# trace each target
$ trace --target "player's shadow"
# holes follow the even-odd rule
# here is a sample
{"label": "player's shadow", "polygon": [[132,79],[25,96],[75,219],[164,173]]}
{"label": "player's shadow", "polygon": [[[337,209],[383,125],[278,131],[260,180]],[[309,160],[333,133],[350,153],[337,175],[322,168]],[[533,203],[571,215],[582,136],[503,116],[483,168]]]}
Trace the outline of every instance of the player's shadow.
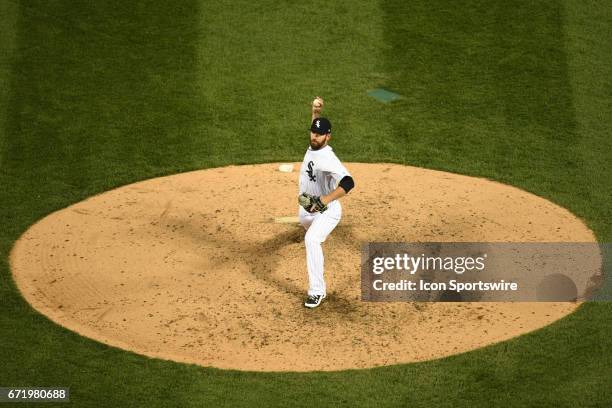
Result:
{"label": "player's shadow", "polygon": [[243,240],[228,228],[219,228],[217,224],[173,217],[172,215],[165,215],[164,220],[156,223],[161,227],[170,230],[172,234],[180,233],[187,236],[195,242],[211,244],[217,247],[216,252],[221,255],[210,258],[206,268],[218,270],[231,268],[235,262],[242,262],[247,264],[251,273],[257,278],[272,286],[276,287],[282,291],[297,296],[303,296],[304,290],[292,282],[277,278],[274,274],[283,258],[279,252],[280,249],[288,245],[299,243],[303,241],[304,229],[299,225],[261,242],[255,242]]}
{"label": "player's shadow", "polygon": [[[250,272],[258,279],[279,290],[295,297],[297,302],[302,302],[307,289],[287,279],[281,279],[277,272],[282,268],[282,262],[284,258],[280,250],[288,245],[300,244],[302,250],[305,231],[301,225],[288,226],[289,230],[281,232],[270,238],[259,242],[253,242],[242,240],[228,228],[221,228],[213,223],[177,218],[167,214],[164,219],[153,223],[169,230],[174,234],[180,233],[197,242],[211,244],[217,246],[217,251],[223,255],[213,257],[207,267],[217,270],[226,269],[238,260],[247,264]],[[341,295],[351,283],[346,283],[332,291],[326,303],[326,309],[339,314],[345,316],[356,310],[355,302]],[[336,244],[348,245],[352,248],[360,245],[352,233],[352,226],[338,226],[336,229],[337,235],[334,240]],[[306,273],[304,264],[304,275]]]}

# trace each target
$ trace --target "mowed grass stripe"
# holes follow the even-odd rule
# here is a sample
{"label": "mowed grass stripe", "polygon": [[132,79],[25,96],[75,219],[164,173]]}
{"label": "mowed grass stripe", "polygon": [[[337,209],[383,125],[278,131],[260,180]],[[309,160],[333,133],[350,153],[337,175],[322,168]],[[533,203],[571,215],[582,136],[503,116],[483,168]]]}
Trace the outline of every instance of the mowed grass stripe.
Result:
{"label": "mowed grass stripe", "polygon": [[[386,17],[387,63],[390,74],[389,85],[407,98],[397,103],[389,114],[395,140],[402,143],[404,158],[418,165],[489,177],[526,188],[548,196],[554,194],[556,186],[568,180],[558,162],[571,158],[571,149],[576,137],[571,90],[568,78],[560,5],[551,1],[534,4],[517,1],[494,3],[477,0],[458,3],[439,1],[419,1],[407,3],[390,0],[382,2]],[[563,185],[564,190],[572,189],[572,185]]]}
{"label": "mowed grass stripe", "polygon": [[378,151],[381,158],[385,136],[391,130],[379,114],[380,107],[367,96],[366,92],[382,75],[382,15],[375,2],[363,2],[357,7],[340,2],[317,1],[306,4],[285,1],[269,0],[255,3],[243,0],[220,5],[202,1],[199,87],[202,97],[202,107],[211,113],[210,121],[201,125],[213,131],[209,144],[215,155],[236,162],[254,162],[284,160],[301,160],[308,143],[308,130],[310,122],[310,103],[317,94],[327,100],[323,115],[331,119],[333,126],[332,144],[341,158],[368,160],[372,151]]}
{"label": "mowed grass stripe", "polygon": [[568,53],[568,69],[573,98],[573,103],[577,124],[578,137],[575,150],[585,164],[580,173],[581,184],[576,196],[580,197],[582,203],[581,210],[600,239],[605,242],[612,242],[612,203],[610,199],[612,192],[612,142],[612,104],[610,100],[612,93],[612,53],[609,46],[612,42],[612,30],[609,25],[612,20],[612,7],[602,7],[601,2],[591,1],[584,2],[564,1],[565,27],[564,39]]}
{"label": "mowed grass stripe", "polygon": [[6,134],[6,118],[8,107],[8,100],[10,95],[12,70],[13,66],[13,57],[16,40],[16,31],[18,7],[16,3],[12,1],[2,1],[0,4],[0,38],[2,38],[0,45],[0,172],[2,169],[2,155]]}
{"label": "mowed grass stripe", "polygon": [[16,167],[37,163],[36,167],[29,166],[29,174],[53,174],[56,180],[66,182],[65,190],[79,191],[83,196],[100,189],[102,180],[105,185],[150,176],[152,171],[160,172],[160,168],[171,168],[188,157],[195,146],[186,127],[192,124],[195,114],[190,92],[195,70],[195,3],[183,2],[177,5],[158,6],[114,4],[110,3],[86,4],[53,3],[22,4],[20,51],[21,61],[15,79],[22,86],[13,93],[11,117],[14,137],[6,157]]}

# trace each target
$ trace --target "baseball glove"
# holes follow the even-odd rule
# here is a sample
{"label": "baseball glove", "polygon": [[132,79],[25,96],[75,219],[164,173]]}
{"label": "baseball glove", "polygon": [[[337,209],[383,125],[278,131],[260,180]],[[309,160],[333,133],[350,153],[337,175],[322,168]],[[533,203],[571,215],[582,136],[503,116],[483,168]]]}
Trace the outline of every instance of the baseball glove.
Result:
{"label": "baseball glove", "polygon": [[318,212],[323,212],[327,209],[327,205],[323,204],[319,196],[314,196],[307,193],[302,193],[298,198],[299,204],[307,211],[311,213]]}

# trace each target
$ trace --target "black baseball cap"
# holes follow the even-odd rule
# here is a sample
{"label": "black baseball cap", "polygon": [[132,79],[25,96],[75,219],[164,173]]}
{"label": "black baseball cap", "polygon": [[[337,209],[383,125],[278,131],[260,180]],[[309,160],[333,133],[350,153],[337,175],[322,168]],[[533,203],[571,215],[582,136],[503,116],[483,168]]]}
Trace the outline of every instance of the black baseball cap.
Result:
{"label": "black baseball cap", "polygon": [[310,130],[318,134],[323,135],[331,132],[332,126],[330,121],[326,118],[321,117],[319,118],[315,118],[312,123],[311,126]]}

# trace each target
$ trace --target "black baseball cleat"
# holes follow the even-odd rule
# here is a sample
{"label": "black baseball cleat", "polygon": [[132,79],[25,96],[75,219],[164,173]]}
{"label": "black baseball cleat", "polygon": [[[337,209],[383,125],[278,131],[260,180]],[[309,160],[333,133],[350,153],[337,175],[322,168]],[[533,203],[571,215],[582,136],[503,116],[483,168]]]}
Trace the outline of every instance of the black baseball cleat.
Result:
{"label": "black baseball cleat", "polygon": [[325,297],[325,295],[309,295],[305,303],[304,304],[305,307],[311,308],[315,308],[320,305],[322,301]]}

